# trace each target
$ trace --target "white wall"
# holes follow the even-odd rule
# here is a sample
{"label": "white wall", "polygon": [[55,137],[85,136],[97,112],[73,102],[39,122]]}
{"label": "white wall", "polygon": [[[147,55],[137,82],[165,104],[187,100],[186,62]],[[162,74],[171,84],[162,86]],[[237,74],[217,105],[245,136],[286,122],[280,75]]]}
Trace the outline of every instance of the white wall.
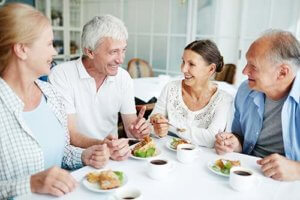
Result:
{"label": "white wall", "polygon": [[130,33],[126,62],[133,57],[142,57],[151,63],[157,74],[161,73],[176,74],[180,73],[179,68],[183,48],[187,43],[196,38],[209,38],[215,41],[224,57],[225,63],[232,63],[237,64],[238,70],[237,69],[236,85],[240,84],[246,77],[241,74],[245,64],[245,54],[250,44],[264,31],[269,28],[279,28],[291,31],[299,37],[300,36],[299,7],[300,1],[296,0],[188,0],[182,5],[179,0],[84,0],[83,17],[84,23],[96,15],[105,14],[111,14],[123,19]]}

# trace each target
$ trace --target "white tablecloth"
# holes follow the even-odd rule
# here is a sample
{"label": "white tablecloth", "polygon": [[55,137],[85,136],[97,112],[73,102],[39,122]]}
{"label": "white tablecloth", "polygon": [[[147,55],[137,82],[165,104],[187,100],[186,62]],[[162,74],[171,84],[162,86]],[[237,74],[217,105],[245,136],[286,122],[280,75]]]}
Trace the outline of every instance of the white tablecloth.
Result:
{"label": "white tablecloth", "polygon": [[[198,199],[211,200],[249,200],[300,200],[300,194],[299,190],[300,186],[300,181],[292,182],[279,182],[263,176],[259,166],[255,163],[258,158],[236,153],[231,153],[221,157],[232,159],[240,159],[242,166],[247,167],[253,170],[260,179],[251,191],[241,192],[234,191],[229,185],[227,177],[220,176],[211,172],[207,167],[207,163],[215,160],[221,156],[216,155],[214,149],[201,148],[200,157],[194,163],[188,164],[179,163],[176,159],[176,153],[166,148],[165,143],[171,139],[168,137],[156,141],[162,152],[160,157],[169,159],[174,162],[175,167],[166,180],[158,181],[150,179],[146,174],[147,166],[145,161],[137,160],[131,158],[123,162],[110,161],[106,168],[110,168],[114,170],[121,170],[126,174],[129,180],[125,187],[135,187],[142,190],[143,200],[194,200]],[[82,185],[81,181],[86,174],[94,169],[90,167],[85,167],[71,173],[80,183],[79,187],[71,193],[57,199],[84,200],[114,200],[113,195],[92,192],[88,190]],[[55,197],[44,195],[32,194],[34,195],[17,198],[20,199],[30,199],[34,200],[55,199]]]}
{"label": "white tablecloth", "polygon": [[[181,77],[170,77],[166,75],[162,75],[158,77],[150,77],[133,79],[134,81],[134,87],[135,97],[136,97],[146,102],[147,102],[153,97],[154,97],[158,98],[163,88],[169,81],[176,80],[180,80],[183,78]],[[234,86],[227,83],[226,82],[214,81],[214,82],[218,84],[219,88],[226,91],[234,97],[236,93],[236,89]]]}

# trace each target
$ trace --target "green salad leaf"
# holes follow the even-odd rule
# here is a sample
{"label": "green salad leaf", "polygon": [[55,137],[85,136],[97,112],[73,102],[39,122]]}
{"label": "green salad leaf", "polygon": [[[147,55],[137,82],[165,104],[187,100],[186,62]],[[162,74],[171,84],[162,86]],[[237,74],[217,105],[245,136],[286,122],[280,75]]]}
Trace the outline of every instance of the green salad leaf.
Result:
{"label": "green salad leaf", "polygon": [[124,177],[124,176],[123,172],[119,171],[113,171],[118,177],[118,178],[122,184]]}
{"label": "green salad leaf", "polygon": [[134,156],[144,158],[148,157],[152,157],[153,156],[155,152],[155,148],[151,147],[153,148],[150,148],[145,151],[137,150],[134,154]]}
{"label": "green salad leaf", "polygon": [[146,152],[146,157],[152,157],[153,156],[155,152],[155,148],[149,148]]}

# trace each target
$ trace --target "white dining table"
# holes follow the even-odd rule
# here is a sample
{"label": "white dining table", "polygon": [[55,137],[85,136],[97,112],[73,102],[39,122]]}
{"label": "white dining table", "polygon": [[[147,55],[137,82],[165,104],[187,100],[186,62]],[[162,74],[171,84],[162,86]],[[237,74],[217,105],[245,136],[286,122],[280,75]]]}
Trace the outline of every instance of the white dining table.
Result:
{"label": "white dining table", "polygon": [[[195,200],[199,199],[212,200],[274,200],[300,200],[300,181],[288,182],[284,182],[276,181],[263,175],[258,164],[255,162],[260,158],[237,153],[229,153],[223,156],[217,155],[213,149],[200,147],[199,157],[192,163],[188,164],[183,164],[177,161],[176,156],[176,152],[172,151],[166,147],[166,143],[171,140],[170,136],[160,139],[155,139],[157,146],[161,151],[160,158],[169,159],[174,165],[173,169],[166,179],[160,181],[150,179],[147,174],[147,161],[130,158],[124,161],[110,161],[105,168],[124,172],[128,178],[128,183],[122,188],[129,187],[134,187],[139,189],[142,193],[143,200]],[[248,191],[242,192],[238,192],[232,189],[229,184],[229,178],[214,173],[208,168],[208,164],[220,158],[224,158],[234,160],[240,160],[242,166],[251,169],[255,174],[258,177],[255,186]],[[27,199],[36,200],[61,199],[80,200],[115,200],[112,194],[108,194],[93,192],[88,189],[81,183],[87,173],[97,170],[91,167],[84,167],[71,173],[74,178],[79,182],[79,186],[73,192],[58,198],[48,195],[43,195],[33,194],[17,198],[19,200]]]}

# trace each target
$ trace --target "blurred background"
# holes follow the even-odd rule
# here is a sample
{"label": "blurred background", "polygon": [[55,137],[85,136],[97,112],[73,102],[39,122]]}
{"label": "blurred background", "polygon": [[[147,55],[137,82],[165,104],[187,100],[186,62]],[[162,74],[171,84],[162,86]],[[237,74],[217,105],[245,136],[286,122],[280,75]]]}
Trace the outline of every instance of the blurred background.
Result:
{"label": "blurred background", "polygon": [[245,54],[249,46],[261,33],[270,28],[278,28],[290,31],[300,38],[300,26],[299,22],[300,8],[300,0],[26,0],[13,1],[11,0],[0,0],[0,5],[9,2],[24,2],[34,6],[47,15],[51,19],[54,31],[54,45],[59,54],[56,58],[56,62],[61,62],[79,57],[81,52],[80,47],[80,40],[82,25],[96,15],[107,14],[112,14],[122,19],[125,23],[129,32],[128,48],[125,61],[122,67],[127,68],[127,62],[133,58],[139,58],[148,62],[152,66],[154,77],[161,74],[172,75],[180,75],[180,67],[183,48],[192,41],[198,39],[210,39],[216,42],[224,58],[225,63],[234,63],[237,67],[235,81],[234,85],[239,85],[246,77],[240,74],[245,64]]}

